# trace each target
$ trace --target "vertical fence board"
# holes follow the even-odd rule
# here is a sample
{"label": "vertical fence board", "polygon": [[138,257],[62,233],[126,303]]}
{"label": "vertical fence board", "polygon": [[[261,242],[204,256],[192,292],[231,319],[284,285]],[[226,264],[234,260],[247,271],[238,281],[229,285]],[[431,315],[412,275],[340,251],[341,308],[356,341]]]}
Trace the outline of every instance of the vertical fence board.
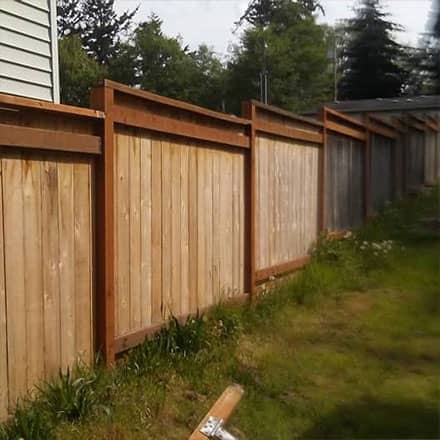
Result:
{"label": "vertical fence board", "polygon": [[76,352],[79,359],[83,362],[90,363],[93,358],[93,302],[92,293],[93,283],[92,248],[93,244],[92,213],[92,183],[91,166],[86,162],[80,162],[74,164],[74,233],[75,308],[76,324]]}
{"label": "vertical fence board", "polygon": [[152,322],[152,143],[150,138],[143,136],[141,140],[140,151],[141,158],[140,159],[141,173],[140,192],[141,203],[140,207],[141,211],[141,235],[140,239],[141,253],[141,323],[142,327],[150,326]]}
{"label": "vertical fence board", "polygon": [[161,309],[162,301],[161,297],[162,287],[162,189],[162,152],[160,140],[154,139],[152,141],[152,322],[156,324],[162,322],[162,314]]}
{"label": "vertical fence board", "polygon": [[30,389],[44,377],[44,334],[42,280],[41,213],[41,194],[40,171],[40,162],[24,157],[23,180],[23,205],[24,211],[23,215],[24,241],[25,245],[24,254],[26,305],[26,332],[28,369],[27,370],[27,385]]}
{"label": "vertical fence board", "polygon": [[2,160],[0,160],[0,420],[5,420],[8,412],[9,393],[8,372],[7,321],[6,308],[6,295],[5,274],[4,270],[5,266],[4,253],[4,214],[3,199],[4,195],[3,188],[3,167]]}
{"label": "vertical fence board", "polygon": [[117,234],[116,247],[116,283],[115,302],[117,306],[115,312],[116,330],[117,334],[121,334],[128,333],[130,329],[130,299],[129,295],[130,283],[130,184],[129,139],[128,134],[116,134],[116,146],[115,150],[116,158],[115,163],[117,171],[115,194],[117,202],[115,206],[115,218]]}
{"label": "vertical fence board", "polygon": [[181,160],[179,173],[180,175],[181,199],[180,213],[181,219],[180,231],[181,239],[181,286],[182,290],[181,301],[181,310],[182,314],[188,314],[190,310],[190,286],[189,282],[190,274],[189,229],[189,148],[187,144],[181,151]]}
{"label": "vertical fence board", "polygon": [[171,240],[172,252],[171,283],[171,309],[174,316],[180,316],[182,308],[181,305],[182,296],[181,273],[182,268],[181,265],[182,248],[181,237],[181,206],[182,200],[180,171],[181,173],[181,146],[175,143],[171,143],[171,194],[172,242]]}
{"label": "vertical fence board", "polygon": [[45,338],[45,370],[46,374],[52,375],[57,373],[60,367],[60,346],[61,342],[60,321],[60,288],[59,265],[59,230],[58,207],[58,176],[57,163],[47,160],[42,163],[42,174],[41,178],[42,186],[42,222],[46,226],[42,228],[43,258],[43,275]]}
{"label": "vertical fence board", "polygon": [[63,371],[74,362],[76,353],[75,346],[75,301],[74,254],[74,207],[73,164],[62,161],[57,164],[58,170],[58,213],[59,233],[60,237],[59,244],[59,255],[60,311],[61,345],[61,367]]}
{"label": "vertical fence board", "polygon": [[162,235],[162,306],[161,304],[162,319],[167,320],[171,311],[171,288],[172,254],[172,221],[171,198],[171,154],[169,141],[161,141],[162,151]]}
{"label": "vertical fence board", "polygon": [[142,313],[141,306],[141,220],[140,218],[141,206],[141,140],[138,136],[130,136],[128,145],[129,155],[129,280],[130,278],[129,286],[130,322],[129,326],[130,330],[142,328],[141,323],[141,317]]}
{"label": "vertical fence board", "polygon": [[27,388],[27,358],[26,323],[26,305],[24,253],[23,218],[23,194],[22,165],[21,154],[3,159],[3,189],[4,211],[4,227],[7,232],[4,237],[5,245],[5,267],[8,323],[12,324],[9,320],[10,316],[17,320],[21,325],[8,325],[8,369],[9,391],[9,406],[14,406],[19,396],[24,394]]}

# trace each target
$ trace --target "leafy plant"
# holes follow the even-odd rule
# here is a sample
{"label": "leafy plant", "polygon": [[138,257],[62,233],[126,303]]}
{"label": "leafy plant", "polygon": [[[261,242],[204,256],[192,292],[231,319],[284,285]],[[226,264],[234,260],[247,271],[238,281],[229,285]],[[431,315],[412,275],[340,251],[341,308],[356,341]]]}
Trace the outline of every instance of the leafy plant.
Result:
{"label": "leafy plant", "polygon": [[7,424],[0,428],[0,440],[14,440],[18,439],[33,440],[48,440],[54,438],[53,429],[53,425],[49,414],[45,411],[43,407],[37,403],[22,402],[17,408],[13,419]]}
{"label": "leafy plant", "polygon": [[58,378],[52,382],[48,382],[42,390],[42,399],[48,410],[58,418],[70,421],[80,420],[89,414],[98,402],[97,394],[95,390],[98,379],[98,372],[92,371],[85,375],[75,377],[71,370],[67,369],[66,375],[60,372]]}

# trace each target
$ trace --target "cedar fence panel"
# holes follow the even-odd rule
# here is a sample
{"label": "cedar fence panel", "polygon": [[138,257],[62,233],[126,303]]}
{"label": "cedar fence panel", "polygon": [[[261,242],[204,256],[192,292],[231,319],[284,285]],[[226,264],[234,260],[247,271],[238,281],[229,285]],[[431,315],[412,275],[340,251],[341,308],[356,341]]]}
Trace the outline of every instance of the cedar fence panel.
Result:
{"label": "cedar fence panel", "polygon": [[397,144],[398,138],[398,132],[393,124],[385,120],[373,115],[367,115],[367,123],[370,136],[370,155],[369,159],[370,175],[370,188],[372,209],[376,212],[381,209],[388,203],[395,199],[397,191],[396,170],[396,163],[398,160]]}
{"label": "cedar fence panel", "polygon": [[94,327],[93,200],[93,158],[102,151],[99,131],[103,115],[87,110],[0,95],[0,227],[2,231],[0,235],[0,419],[4,419],[14,408],[18,399],[23,397],[43,380],[48,379],[80,360],[89,364],[94,358]]}
{"label": "cedar fence panel", "polygon": [[111,216],[113,249],[108,246],[104,252],[109,256],[114,255],[113,301],[114,305],[113,315],[108,317],[113,334],[108,335],[107,358],[143,341],[145,337],[165,324],[171,315],[180,318],[202,311],[226,299],[242,298],[248,290],[246,245],[248,229],[246,215],[247,194],[246,167],[249,150],[248,121],[213,112],[194,106],[136,90],[107,81],[100,92],[95,90],[95,105],[106,94],[112,94],[112,104],[105,110],[113,116],[111,149],[106,150],[107,155],[111,154],[114,175],[109,204],[103,216],[108,223]]}
{"label": "cedar fence panel", "polygon": [[406,190],[410,192],[420,191],[425,182],[425,131],[426,129],[424,125],[410,116],[408,116],[405,121],[408,128],[406,133],[405,154],[406,158],[405,163],[406,185]]}
{"label": "cedar fence panel", "polygon": [[255,141],[253,147],[255,151],[254,171],[255,175],[255,211],[253,215],[255,224],[255,260],[256,282],[262,281],[272,276],[300,267],[308,261],[309,249],[318,238],[320,222],[319,202],[320,194],[320,173],[323,138],[321,123],[255,102],[247,103],[246,114],[251,116],[255,133]]}
{"label": "cedar fence panel", "polygon": [[367,132],[364,124],[328,108],[323,108],[323,118],[327,132],[325,179],[325,229],[331,232],[338,232],[358,227],[363,223],[366,214],[368,191],[368,179],[366,163],[367,151]]}
{"label": "cedar fence panel", "polygon": [[439,182],[440,176],[440,137],[439,132],[437,126],[434,121],[430,121],[427,125],[427,129],[425,133],[425,184],[429,185],[433,185]]}

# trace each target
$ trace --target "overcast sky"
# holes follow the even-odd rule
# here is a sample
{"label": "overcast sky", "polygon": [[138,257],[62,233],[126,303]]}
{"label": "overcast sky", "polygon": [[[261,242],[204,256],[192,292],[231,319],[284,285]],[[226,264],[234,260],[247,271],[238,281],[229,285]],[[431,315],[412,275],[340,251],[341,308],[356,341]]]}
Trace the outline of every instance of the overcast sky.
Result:
{"label": "overcast sky", "polygon": [[[237,35],[233,34],[234,24],[242,15],[250,0],[115,0],[118,11],[135,8],[139,4],[140,8],[135,21],[141,21],[147,18],[153,11],[164,21],[163,28],[166,34],[172,36],[181,35],[185,44],[189,44],[194,50],[200,43],[204,42],[213,47],[218,54],[227,54],[231,44],[237,41]],[[406,43],[417,44],[419,34],[425,31],[429,13],[432,4],[432,0],[383,0],[385,10],[389,12],[393,21],[402,25],[406,30],[397,36],[401,42]],[[336,20],[351,17],[353,13],[353,7],[359,2],[355,0],[321,0],[326,12],[325,17],[320,17],[318,21],[333,24]]]}

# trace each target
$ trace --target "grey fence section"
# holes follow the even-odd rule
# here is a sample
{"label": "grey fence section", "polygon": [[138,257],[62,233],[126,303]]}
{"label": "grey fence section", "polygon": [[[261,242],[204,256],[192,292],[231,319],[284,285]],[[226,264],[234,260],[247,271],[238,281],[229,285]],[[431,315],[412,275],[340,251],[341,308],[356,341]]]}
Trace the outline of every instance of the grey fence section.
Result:
{"label": "grey fence section", "polygon": [[410,128],[407,133],[405,145],[405,163],[406,185],[406,191],[419,191],[425,182],[425,135],[422,131]]}
{"label": "grey fence section", "polygon": [[327,178],[326,187],[326,216],[327,222],[326,226],[329,231],[339,231],[357,227],[362,224],[364,216],[364,159],[365,155],[364,144],[360,141],[342,135],[328,134],[328,142],[326,168],[326,174]]}
{"label": "grey fence section", "polygon": [[432,130],[427,130],[425,136],[425,184],[432,185],[438,182],[440,175],[440,153],[439,132]]}
{"label": "grey fence section", "polygon": [[395,156],[394,152],[395,148],[395,140],[376,134],[372,134],[370,147],[371,149],[370,167],[371,197],[373,209],[376,211],[381,209],[387,202],[391,202],[394,198],[395,194]]}

